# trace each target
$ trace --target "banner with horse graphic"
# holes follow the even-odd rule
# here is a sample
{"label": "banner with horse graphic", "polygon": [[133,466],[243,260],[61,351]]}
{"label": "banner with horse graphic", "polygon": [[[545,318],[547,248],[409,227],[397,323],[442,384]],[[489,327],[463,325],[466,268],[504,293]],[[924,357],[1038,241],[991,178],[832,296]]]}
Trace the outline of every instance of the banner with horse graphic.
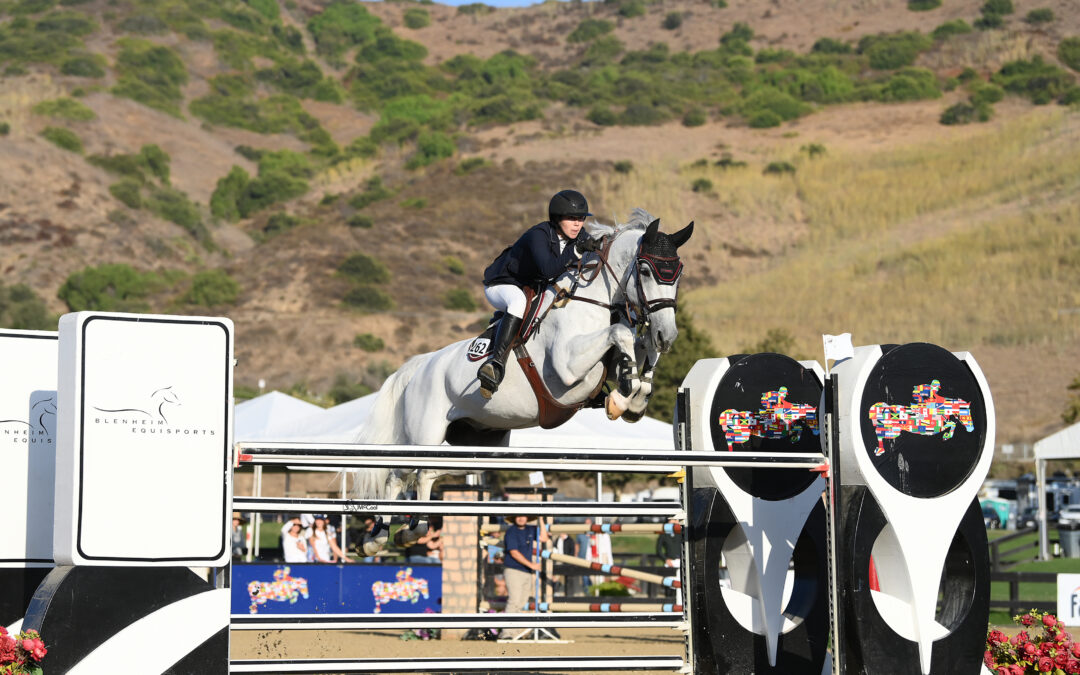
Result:
{"label": "banner with horse graphic", "polygon": [[317,614],[437,613],[441,611],[442,587],[442,566],[435,564],[327,564],[311,563],[291,564],[257,563],[247,564],[235,563],[232,569],[231,605],[233,614],[277,615],[282,614]]}

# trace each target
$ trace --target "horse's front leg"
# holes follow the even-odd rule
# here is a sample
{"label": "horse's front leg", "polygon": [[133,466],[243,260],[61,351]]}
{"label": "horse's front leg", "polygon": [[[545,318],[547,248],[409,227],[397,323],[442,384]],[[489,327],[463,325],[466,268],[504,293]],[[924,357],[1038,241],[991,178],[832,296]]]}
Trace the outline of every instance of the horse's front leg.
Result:
{"label": "horse's front leg", "polygon": [[617,351],[615,358],[620,391],[612,392],[608,399],[607,408],[609,418],[615,419],[627,409],[630,397],[636,393],[640,385],[635,362],[634,334],[626,325],[616,324],[597,331],[578,336],[567,342],[566,357],[552,359],[554,371],[565,386],[570,387],[581,382],[600,361],[609,350],[613,348]]}
{"label": "horse's front leg", "polygon": [[643,357],[639,359],[641,364],[640,386],[630,399],[627,410],[623,414],[622,418],[626,421],[631,423],[639,421],[645,414],[653,389],[653,379],[657,362],[660,354],[647,345],[638,349],[644,351]]}

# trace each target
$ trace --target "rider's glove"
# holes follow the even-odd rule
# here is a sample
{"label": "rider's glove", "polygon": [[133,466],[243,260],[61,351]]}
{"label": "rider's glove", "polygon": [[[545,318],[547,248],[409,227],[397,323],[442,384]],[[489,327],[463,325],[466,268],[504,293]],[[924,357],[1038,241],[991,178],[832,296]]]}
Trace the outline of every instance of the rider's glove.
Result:
{"label": "rider's glove", "polygon": [[599,251],[603,245],[603,238],[594,238],[587,236],[579,237],[575,242],[575,246],[578,253],[582,254],[586,252],[592,252]]}

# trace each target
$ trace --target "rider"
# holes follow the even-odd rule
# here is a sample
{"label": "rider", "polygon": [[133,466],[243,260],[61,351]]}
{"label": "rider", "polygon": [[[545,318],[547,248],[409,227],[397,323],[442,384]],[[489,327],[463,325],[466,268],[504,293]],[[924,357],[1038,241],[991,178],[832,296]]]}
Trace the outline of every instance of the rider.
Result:
{"label": "rider", "polygon": [[553,196],[549,204],[549,220],[538,224],[529,229],[511,246],[503,250],[484,272],[485,296],[495,308],[504,312],[496,332],[490,359],[479,368],[477,375],[481,383],[480,394],[489,399],[503,379],[509,346],[521,327],[527,303],[523,287],[546,285],[560,275],[573,260],[585,252],[599,250],[603,240],[590,238],[582,229],[586,217],[591,216],[586,198],[575,190],[562,190]]}

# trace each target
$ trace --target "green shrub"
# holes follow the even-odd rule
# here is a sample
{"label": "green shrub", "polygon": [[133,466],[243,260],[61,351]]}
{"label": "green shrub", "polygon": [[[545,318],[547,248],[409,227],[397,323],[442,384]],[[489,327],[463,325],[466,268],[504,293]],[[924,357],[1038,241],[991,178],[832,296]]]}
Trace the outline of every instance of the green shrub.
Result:
{"label": "green shrub", "polygon": [[588,594],[594,596],[629,596],[630,592],[625,585],[615,581],[607,581],[599,584],[590,585],[588,589]]}
{"label": "green shrub", "polygon": [[763,174],[768,175],[794,174],[796,172],[796,168],[791,163],[784,161],[775,161],[768,164],[763,171]]}
{"label": "green shrub", "polygon": [[634,18],[642,16],[646,13],[646,7],[643,0],[622,0],[619,4],[618,14],[625,18]]}
{"label": "green shrub", "polygon": [[993,14],[1000,15],[1012,14],[1015,10],[1012,0],[986,0],[980,11],[985,15]]}
{"label": "green shrub", "polygon": [[450,310],[471,312],[477,310],[478,306],[476,301],[468,290],[461,288],[455,288],[447,291],[444,296],[443,303],[444,308]]}
{"label": "green shrub", "polygon": [[675,30],[681,27],[683,20],[683,12],[669,12],[665,17],[661,25],[663,29],[670,30]]}
{"label": "green shrub", "polygon": [[385,349],[385,342],[380,338],[370,333],[359,334],[354,337],[353,345],[361,349],[366,352],[376,352]]}
{"label": "green shrub", "polygon": [[83,154],[83,145],[81,139],[71,130],[61,127],[56,127],[48,126],[40,132],[41,136],[52,143],[63,149],[80,154]]}
{"label": "green shrub", "polygon": [[619,124],[631,126],[645,126],[658,124],[666,120],[667,116],[662,109],[648,104],[643,104],[636,103],[628,105],[618,117]]}
{"label": "green shrub", "polygon": [[388,198],[393,196],[393,192],[384,186],[380,176],[374,176],[365,183],[364,191],[349,200],[349,205],[357,210],[362,209],[371,204]]}
{"label": "green shrub", "polygon": [[109,192],[117,199],[130,208],[135,209],[142,208],[141,186],[139,182],[128,177],[109,186]]}
{"label": "green shrub", "polygon": [[916,31],[904,31],[895,33],[863,37],[859,43],[858,52],[867,55],[871,68],[879,70],[890,70],[912,65],[920,52],[930,49],[933,45],[931,39]]}
{"label": "green shrub", "polygon": [[481,3],[470,3],[458,6],[457,11],[458,14],[473,15],[473,16],[490,14],[495,9],[488,5]]}
{"label": "green shrub", "polygon": [[428,131],[420,134],[417,140],[417,152],[406,162],[406,168],[413,169],[430,164],[436,161],[453,156],[456,149],[456,145],[453,139],[448,135],[438,131]]}
{"label": "green shrub", "polygon": [[983,122],[988,121],[992,115],[992,109],[990,105],[986,104],[977,105],[967,102],[961,102],[948,107],[942,114],[939,121],[944,125],[959,125],[968,124],[976,121]]}
{"label": "green shrub", "polygon": [[1048,8],[1040,8],[1029,11],[1025,17],[1024,21],[1032,25],[1035,25],[1047,23],[1054,21],[1055,17],[1053,11]]}
{"label": "green shrub", "polygon": [[[624,49],[624,44],[613,35],[608,35],[599,38],[590,43],[586,50],[581,62],[583,66],[591,67],[604,65],[613,63],[618,56]],[[575,71],[561,71],[564,73],[572,73]]]}
{"label": "green shrub", "polygon": [[240,216],[245,218],[275,203],[287,201],[305,194],[309,188],[308,183],[304,180],[282,171],[260,172],[259,176],[248,182],[243,191],[239,196],[236,203]]}
{"label": "green shrub", "polygon": [[378,151],[378,145],[374,140],[367,136],[363,136],[356,138],[345,147],[344,151],[345,157],[361,157],[370,158],[375,156]]}
{"label": "green shrub", "polygon": [[970,67],[965,67],[957,77],[958,80],[962,83],[966,83],[975,80],[978,76],[978,72]]}
{"label": "green shrub", "polygon": [[608,33],[614,29],[614,24],[609,21],[601,19],[585,18],[578,25],[566,38],[567,42],[572,43],[579,43],[588,42]]}
{"label": "green shrub", "polygon": [[1059,44],[1057,52],[1058,58],[1068,67],[1076,71],[1080,71],[1080,37],[1071,37],[1062,40]]}
{"label": "green shrub", "polygon": [[618,120],[616,114],[606,106],[595,106],[589,110],[586,116],[589,121],[600,126],[612,126],[616,124]]}
{"label": "green shrub", "polygon": [[122,38],[118,43],[120,50],[116,62],[116,69],[119,79],[112,91],[115,95],[130,98],[145,105],[180,117],[179,106],[183,99],[181,88],[188,80],[187,71],[181,58],[172,49],[138,38]]}
{"label": "green shrub", "polygon": [[1062,105],[1074,106],[1080,103],[1080,86],[1071,86],[1063,93],[1059,100]]}
{"label": "green shrub", "polygon": [[56,294],[67,306],[70,311],[145,311],[150,308],[143,299],[150,293],[160,289],[163,285],[162,278],[151,272],[141,273],[126,264],[103,264],[96,267],[88,267],[69,276]]}
{"label": "green shrub", "polygon": [[757,64],[782,63],[793,61],[796,57],[795,53],[785,49],[771,49],[767,48],[759,51],[754,55],[754,61]]}
{"label": "green shrub", "polygon": [[941,6],[941,0],[908,0],[908,9],[912,11],[926,11],[935,9]]}
{"label": "green shrub", "polygon": [[992,77],[992,81],[1002,87],[1007,91],[1027,97],[1036,104],[1046,104],[1062,96],[1074,82],[1074,77],[1062,69],[1044,62],[1040,55],[1036,55],[1031,61],[1019,60],[1006,63],[999,72]]}
{"label": "green shrub", "polygon": [[384,291],[374,286],[366,285],[359,285],[349,289],[343,298],[343,302],[346,306],[363,311],[370,312],[391,310],[394,306],[392,298]]}
{"label": "green shrub", "polygon": [[157,178],[164,184],[169,184],[170,180],[170,170],[171,158],[165,151],[155,144],[146,144],[140,150],[139,159],[142,164],[151,175]]}
{"label": "green shrub", "polygon": [[187,304],[210,308],[235,304],[239,296],[240,286],[226,271],[218,269],[197,272],[193,277],[190,289],[182,296],[181,301]]}
{"label": "green shrub", "polygon": [[57,324],[56,320],[51,317],[44,302],[28,285],[20,284],[6,287],[0,281],[0,326],[17,330],[56,330]]}
{"label": "green shrub", "polygon": [[93,78],[101,78],[105,76],[105,69],[106,61],[101,55],[95,54],[81,54],[77,55],[73,55],[63,60],[60,66],[60,70],[62,74],[70,76]]}
{"label": "green shrub", "polygon": [[357,399],[372,393],[373,389],[363,382],[356,382],[350,383],[347,377],[343,373],[336,376],[333,384],[326,395],[333,405],[339,405],[346,402]]}
{"label": "green shrub", "polygon": [[[811,109],[809,105],[796,99],[790,95],[773,87],[765,86],[757,89],[743,100],[740,109],[743,115],[752,120],[760,112],[767,111],[773,113],[783,121],[794,119],[808,113]],[[776,126],[778,123],[765,126]]]}
{"label": "green shrub", "polygon": [[238,204],[239,199],[245,191],[251,179],[248,173],[242,168],[238,166],[233,166],[228,174],[224,178],[219,179],[210,200],[210,209],[213,216],[232,222],[238,220],[241,216]]}
{"label": "green shrub", "polygon": [[780,126],[784,119],[771,110],[758,110],[750,114],[746,121],[751,128],[770,128]]}
{"label": "green shrub", "polygon": [[210,236],[202,222],[200,213],[196,204],[190,200],[185,193],[170,187],[156,187],[151,190],[149,196],[144,201],[145,205],[158,216],[180,226],[200,242],[208,246],[210,242]]}
{"label": "green shrub", "polygon": [[23,15],[34,14],[46,11],[52,8],[56,5],[56,0],[20,0],[7,8],[13,15]]}
{"label": "green shrub", "polygon": [[299,218],[283,211],[272,214],[268,219],[263,229],[264,233],[271,236],[282,233],[295,227],[300,223]]}
{"label": "green shrub", "polygon": [[427,198],[419,197],[404,199],[400,204],[401,208],[416,209],[424,209],[427,205]]}
{"label": "green shrub", "polygon": [[6,136],[10,134],[10,124],[7,122],[0,122],[0,136]]}
{"label": "green shrub", "polygon": [[449,272],[456,275],[463,275],[465,272],[465,265],[460,259],[454,256],[447,256],[443,258],[443,263]]}
{"label": "green shrub", "polygon": [[616,173],[627,174],[631,173],[633,170],[633,163],[629,160],[619,160],[614,162],[613,169]]}
{"label": "green shrub", "polygon": [[747,162],[739,160],[734,160],[731,154],[732,153],[724,152],[719,160],[716,161],[714,165],[724,170],[736,168],[744,168],[748,166]]}
{"label": "green shrub", "polygon": [[749,25],[743,22],[736,22],[730,30],[723,34],[720,39],[720,43],[725,46],[744,45],[750,41],[754,36],[754,31]]}
{"label": "green shrub", "polygon": [[692,182],[691,187],[692,191],[698,193],[707,193],[713,190],[713,182],[707,178],[697,178]]}
{"label": "green shrub", "polygon": [[430,25],[431,21],[429,13],[425,10],[420,8],[411,8],[404,11],[403,20],[406,26],[411,29],[419,29]]}
{"label": "green shrub", "polygon": [[695,127],[703,125],[707,122],[707,116],[704,110],[697,107],[693,107],[684,114],[682,121],[682,125],[689,127]]}
{"label": "green shrub", "polygon": [[454,170],[455,175],[464,175],[472,172],[476,170],[490,166],[491,162],[482,157],[472,157],[462,160]]}
{"label": "green shrub", "polygon": [[826,147],[822,144],[816,143],[810,143],[800,147],[800,151],[806,152],[808,156],[812,159],[817,157],[826,155],[827,153]]}
{"label": "green shrub", "polygon": [[976,82],[971,88],[971,102],[977,106],[983,104],[992,104],[1001,101],[1004,97],[1004,90],[998,85],[992,83]]}
{"label": "green shrub", "polygon": [[371,217],[364,214],[353,214],[347,221],[347,225],[352,228],[369,229],[373,228],[374,222]]}
{"label": "green shrub", "polygon": [[984,15],[975,20],[973,24],[974,28],[980,30],[990,30],[1000,28],[1004,26],[1004,20],[1002,16],[998,14],[984,14]]}
{"label": "green shrub", "polygon": [[935,75],[929,70],[918,68],[905,68],[892,76],[881,88],[881,101],[896,102],[922,100],[941,97],[941,93]]}
{"label": "green shrub", "polygon": [[57,99],[43,101],[33,106],[32,110],[34,114],[72,121],[88,121],[98,118],[93,110],[73,98],[62,97]]}
{"label": "green shrub", "polygon": [[931,36],[936,40],[945,40],[955,35],[967,34],[973,32],[973,28],[962,19],[955,19],[946,22],[940,25],[932,31]]}
{"label": "green shrub", "polygon": [[277,151],[265,151],[261,153],[258,162],[260,175],[272,173],[281,173],[298,178],[309,178],[314,176],[315,171],[308,157],[295,151],[285,149]]}
{"label": "green shrub", "polygon": [[824,37],[818,39],[811,48],[811,53],[830,54],[848,54],[852,53],[852,46],[848,43],[831,38]]}
{"label": "green shrub", "polygon": [[361,253],[349,255],[337,268],[339,273],[354,282],[360,284],[381,284],[389,282],[391,277],[389,271],[384,264],[372,257]]}

